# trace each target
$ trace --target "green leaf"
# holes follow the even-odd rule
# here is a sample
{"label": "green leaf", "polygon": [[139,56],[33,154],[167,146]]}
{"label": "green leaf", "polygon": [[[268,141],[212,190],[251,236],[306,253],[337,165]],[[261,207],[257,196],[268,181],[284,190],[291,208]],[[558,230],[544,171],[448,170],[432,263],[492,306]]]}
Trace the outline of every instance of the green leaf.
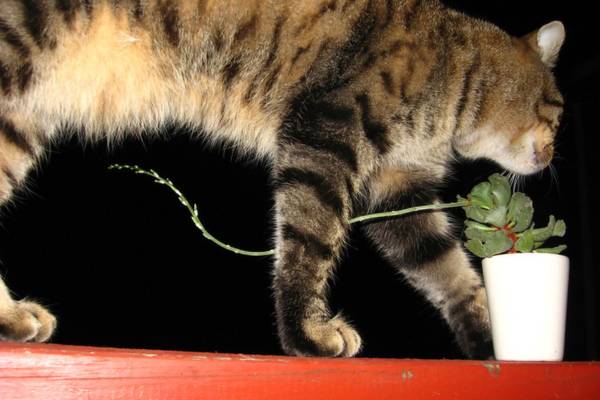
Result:
{"label": "green leaf", "polygon": [[543,228],[533,229],[532,231],[533,239],[537,242],[543,242],[549,239],[553,234],[556,222],[555,218],[551,215],[549,218],[548,225]]}
{"label": "green leaf", "polygon": [[540,248],[535,250],[536,253],[544,253],[555,254],[559,254],[564,251],[567,247],[566,245],[561,245],[551,248]]}
{"label": "green leaf", "polygon": [[495,206],[508,206],[509,202],[511,198],[512,192],[509,182],[507,178],[499,174],[494,174],[488,178],[491,184],[491,192],[493,201]]}
{"label": "green leaf", "polygon": [[464,207],[467,218],[481,223],[485,223],[486,222],[489,211],[483,209],[478,207],[472,206]]}
{"label": "green leaf", "polygon": [[497,231],[493,232],[489,232],[485,240],[475,239],[470,239],[465,243],[465,247],[474,254],[479,257],[482,258],[490,257],[494,255],[503,253],[509,250],[513,245],[512,241],[505,235],[503,231]]}
{"label": "green leaf", "polygon": [[495,226],[501,228],[505,226],[508,222],[507,215],[507,206],[500,206],[490,210],[485,218],[484,222]]}
{"label": "green leaf", "polygon": [[494,231],[498,230],[494,227],[491,227],[485,224],[470,220],[465,220],[465,224],[467,228],[471,228],[486,231]]}
{"label": "green leaf", "polygon": [[472,253],[478,257],[483,258],[487,257],[487,254],[483,244],[480,240],[472,239],[470,240],[469,240],[465,243],[465,247]]}
{"label": "green leaf", "polygon": [[524,232],[519,238],[515,244],[515,248],[518,252],[527,253],[532,252],[535,246],[534,236],[532,231],[530,230]]}
{"label": "green leaf", "polygon": [[482,241],[485,241],[489,239],[491,234],[495,232],[494,228],[490,228],[490,230],[484,230],[473,227],[467,227],[465,230],[465,234],[468,239],[478,239]]}
{"label": "green leaf", "polygon": [[533,229],[534,239],[537,242],[543,242],[554,236],[557,237],[563,237],[566,233],[566,223],[562,220],[558,220],[558,222],[552,214],[549,218],[548,224],[545,228]]}
{"label": "green leaf", "polygon": [[534,210],[533,208],[533,204],[530,198],[521,192],[518,192],[513,195],[508,208],[508,219],[510,223],[514,225],[513,230],[518,233],[527,230],[531,224]]}
{"label": "green leaf", "polygon": [[552,236],[561,237],[565,236],[566,232],[566,224],[564,220],[558,220],[554,226],[554,230]]}
{"label": "green leaf", "polygon": [[506,235],[504,231],[497,231],[492,233],[488,239],[484,244],[484,248],[486,253],[486,257],[490,257],[490,256],[503,253],[509,250],[513,247],[513,242]]}
{"label": "green leaf", "polygon": [[468,197],[471,202],[472,206],[479,207],[486,209],[489,209],[493,207],[493,201],[491,189],[492,189],[490,182],[482,182],[475,186],[471,191]]}

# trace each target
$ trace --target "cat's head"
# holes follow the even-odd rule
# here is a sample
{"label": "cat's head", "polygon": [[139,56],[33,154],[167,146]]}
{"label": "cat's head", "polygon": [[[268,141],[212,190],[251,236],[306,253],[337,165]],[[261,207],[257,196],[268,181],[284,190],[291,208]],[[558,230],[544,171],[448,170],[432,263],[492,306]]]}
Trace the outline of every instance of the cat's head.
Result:
{"label": "cat's head", "polygon": [[539,172],[549,165],[554,155],[554,141],[563,112],[563,98],[557,88],[552,69],[557,60],[559,52],[565,38],[565,29],[561,22],[555,21],[522,38],[511,38],[498,50],[493,47],[488,56],[491,81],[486,88],[486,96],[482,101],[479,118],[473,129],[458,141],[456,148],[459,153],[470,158],[485,158],[493,160],[511,172],[525,175]]}

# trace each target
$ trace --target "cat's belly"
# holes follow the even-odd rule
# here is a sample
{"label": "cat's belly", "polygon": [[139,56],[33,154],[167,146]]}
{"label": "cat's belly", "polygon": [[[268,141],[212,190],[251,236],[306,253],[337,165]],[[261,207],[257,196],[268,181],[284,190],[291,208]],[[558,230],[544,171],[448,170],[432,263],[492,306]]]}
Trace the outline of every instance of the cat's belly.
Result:
{"label": "cat's belly", "polygon": [[95,17],[88,26],[79,18],[71,32],[65,29],[53,52],[41,52],[33,65],[34,85],[21,96],[9,99],[8,107],[13,107],[23,115],[36,120],[47,129],[46,135],[53,135],[63,125],[85,128],[87,135],[98,137],[111,136],[137,129],[146,129],[164,122],[168,114],[168,105],[165,100],[171,90],[169,80],[164,79],[165,71],[158,58],[152,56],[151,39],[147,33],[140,31],[132,37],[127,19],[111,12],[107,6],[97,8]]}
{"label": "cat's belly", "polygon": [[243,152],[253,152],[260,156],[272,156],[275,152],[277,133],[281,125],[281,112],[277,112],[277,107],[266,107],[258,101],[249,102],[244,98],[247,88],[244,82],[237,86],[226,88],[220,80],[207,77],[201,77],[180,97],[176,112],[181,115],[180,120],[186,124],[196,127],[204,134],[208,136],[209,141],[218,140],[224,140],[235,145],[237,149]]}
{"label": "cat's belly", "polygon": [[35,85],[21,97],[15,97],[0,105],[19,110],[20,114],[37,121],[46,129],[45,135],[51,136],[61,131],[60,127],[71,126],[84,132],[87,138],[117,140],[125,135],[139,132],[150,134],[171,123],[185,126],[207,135],[208,141],[226,140],[245,152],[253,152],[263,156],[274,153],[275,139],[280,120],[274,107],[244,100],[249,82],[226,87],[221,79],[198,73],[183,73],[176,61],[157,51],[150,32],[142,30],[132,31],[128,20],[122,15],[113,12],[106,6],[96,9],[94,19],[90,26],[64,34],[53,52],[41,54],[39,61],[34,65]]}

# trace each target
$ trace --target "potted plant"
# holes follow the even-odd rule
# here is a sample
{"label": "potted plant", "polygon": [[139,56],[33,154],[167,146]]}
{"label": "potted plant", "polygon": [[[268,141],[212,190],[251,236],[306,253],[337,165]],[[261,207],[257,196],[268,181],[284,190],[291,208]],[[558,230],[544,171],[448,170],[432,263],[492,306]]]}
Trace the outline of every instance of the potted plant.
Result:
{"label": "potted plant", "polygon": [[564,245],[551,248],[542,247],[544,242],[554,236],[563,237],[566,231],[566,223],[551,216],[546,227],[536,229],[532,222],[534,210],[531,199],[521,192],[513,193],[506,178],[496,174],[474,187],[467,199],[469,204],[465,209],[467,218],[465,222],[466,248],[483,259],[483,273],[488,299],[495,356],[499,360],[546,361],[561,361],[563,356],[569,269],[569,259],[559,254],[565,249]]}
{"label": "potted plant", "polygon": [[[559,254],[567,248],[564,244],[554,247],[543,247],[545,241],[553,237],[563,237],[566,232],[566,223],[550,215],[547,227],[536,228],[532,222],[534,210],[531,198],[520,192],[513,193],[507,178],[499,174],[495,174],[474,187],[466,198],[458,197],[456,202],[450,203],[422,205],[405,209],[360,216],[351,219],[349,223],[367,222],[384,218],[393,218],[415,212],[462,207],[466,213],[465,228],[465,248],[482,259],[484,282],[487,291],[495,357],[500,360],[543,361],[561,361],[563,355],[569,267],[569,259]],[[194,223],[206,239],[229,251],[245,256],[267,256],[275,254],[274,250],[255,251],[245,250],[226,244],[209,233],[200,221],[196,205],[192,205],[170,180],[163,178],[152,170],[145,170],[137,166],[113,165],[112,169],[124,169],[152,177],[156,183],[169,187],[188,210]]]}

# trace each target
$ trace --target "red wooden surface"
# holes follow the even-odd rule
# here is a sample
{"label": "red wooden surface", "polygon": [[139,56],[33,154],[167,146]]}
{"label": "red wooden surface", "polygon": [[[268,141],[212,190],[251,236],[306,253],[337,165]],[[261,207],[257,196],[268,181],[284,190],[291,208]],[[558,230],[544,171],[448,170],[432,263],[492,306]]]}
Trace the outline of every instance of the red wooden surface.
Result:
{"label": "red wooden surface", "polygon": [[79,400],[84,399],[113,400],[154,399],[158,400],[217,399],[309,399],[445,399],[476,400],[507,399],[600,399],[600,363],[581,362],[551,363],[522,363],[434,360],[340,359],[299,358],[113,349],[54,345],[16,344],[0,343],[0,400]]}

